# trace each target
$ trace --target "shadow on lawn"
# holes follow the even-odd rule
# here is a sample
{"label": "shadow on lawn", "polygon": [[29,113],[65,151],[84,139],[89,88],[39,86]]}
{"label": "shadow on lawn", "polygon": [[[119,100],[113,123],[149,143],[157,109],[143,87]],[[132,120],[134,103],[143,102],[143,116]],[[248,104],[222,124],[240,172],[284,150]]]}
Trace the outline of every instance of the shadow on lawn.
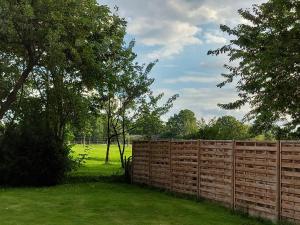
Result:
{"label": "shadow on lawn", "polygon": [[[90,157],[87,157],[86,160],[94,161],[101,162],[105,162],[105,158]],[[117,163],[115,162],[119,163],[121,161],[119,160],[110,160],[110,163]]]}
{"label": "shadow on lawn", "polygon": [[86,160],[90,160],[94,161],[103,162],[105,161],[105,158],[89,157],[87,157]]}
{"label": "shadow on lawn", "polygon": [[81,175],[75,176],[69,176],[65,179],[64,183],[67,184],[71,184],[88,183],[97,182],[122,183],[128,183],[125,178],[124,174],[113,174],[115,175],[106,176],[102,175],[96,176],[89,176],[91,175],[85,176],[79,176]]}

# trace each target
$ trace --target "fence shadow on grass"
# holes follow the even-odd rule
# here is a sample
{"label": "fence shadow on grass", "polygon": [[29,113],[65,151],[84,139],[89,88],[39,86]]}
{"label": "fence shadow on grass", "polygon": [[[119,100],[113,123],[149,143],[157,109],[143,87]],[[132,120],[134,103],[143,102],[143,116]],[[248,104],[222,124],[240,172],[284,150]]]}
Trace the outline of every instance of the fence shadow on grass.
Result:
{"label": "fence shadow on grass", "polygon": [[77,184],[84,183],[103,182],[110,182],[108,183],[115,182],[126,182],[126,180],[123,174],[115,174],[113,175],[107,176],[101,175],[97,176],[93,175],[84,175],[72,176],[68,176],[64,182],[64,184]]}

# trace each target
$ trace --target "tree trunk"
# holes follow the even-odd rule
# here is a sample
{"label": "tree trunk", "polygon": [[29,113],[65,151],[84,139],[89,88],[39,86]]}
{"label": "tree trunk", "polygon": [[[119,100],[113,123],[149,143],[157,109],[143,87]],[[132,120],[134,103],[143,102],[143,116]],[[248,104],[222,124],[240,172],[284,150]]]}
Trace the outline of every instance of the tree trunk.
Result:
{"label": "tree trunk", "polygon": [[121,156],[122,164],[123,169],[125,165],[124,160],[124,156],[126,145],[126,138],[125,123],[125,109],[123,109],[123,113],[122,118],[123,116],[122,123],[122,135],[123,141],[122,152]]}
{"label": "tree trunk", "polygon": [[124,151],[122,151],[122,148],[120,143],[119,136],[118,132],[115,126],[113,125],[114,130],[117,141],[117,143],[119,151],[120,157],[120,161],[123,169],[125,167],[124,158]]}
{"label": "tree trunk", "polygon": [[105,163],[108,164],[109,162],[109,156],[110,150],[111,140],[112,139],[108,138],[107,143],[107,147],[106,154]]}
{"label": "tree trunk", "polygon": [[22,87],[32,70],[33,69],[33,65],[29,64],[25,70],[24,70],[14,86],[13,90],[10,92],[5,101],[1,104],[0,111],[0,120],[3,119],[3,118],[5,114],[10,108],[12,104],[16,101],[18,92]]}
{"label": "tree trunk", "polygon": [[116,126],[113,125],[113,126],[117,140],[118,147],[119,149],[120,156],[120,160],[123,170],[125,167],[125,163],[124,156],[126,145],[126,138],[125,121],[125,108],[122,113],[122,140],[123,138],[122,142],[122,146],[120,143],[118,131],[117,132]]}
{"label": "tree trunk", "polygon": [[117,142],[120,155],[120,160],[122,168],[126,167],[125,166],[124,161],[124,152],[122,152],[122,149],[119,139],[118,135],[116,138],[117,138]]}
{"label": "tree trunk", "polygon": [[111,142],[110,129],[111,109],[111,104],[110,106],[111,102],[110,98],[109,96],[108,104],[107,119],[107,147],[106,154],[105,163],[107,164],[109,161],[109,155]]}

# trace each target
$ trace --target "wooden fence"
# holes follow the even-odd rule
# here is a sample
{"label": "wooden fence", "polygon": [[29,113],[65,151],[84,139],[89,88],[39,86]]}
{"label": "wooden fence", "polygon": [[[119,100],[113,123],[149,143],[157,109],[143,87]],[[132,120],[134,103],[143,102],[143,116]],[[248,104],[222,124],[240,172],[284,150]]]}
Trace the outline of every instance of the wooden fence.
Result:
{"label": "wooden fence", "polygon": [[294,141],[266,142],[238,141],[213,141],[199,140],[197,141],[138,141],[133,143],[133,162],[132,179],[134,183],[146,184],[152,186],[165,189],[174,192],[192,195],[203,198],[219,202],[228,207],[246,212],[253,216],[257,216],[273,220],[286,220],[300,224],[300,142]]}

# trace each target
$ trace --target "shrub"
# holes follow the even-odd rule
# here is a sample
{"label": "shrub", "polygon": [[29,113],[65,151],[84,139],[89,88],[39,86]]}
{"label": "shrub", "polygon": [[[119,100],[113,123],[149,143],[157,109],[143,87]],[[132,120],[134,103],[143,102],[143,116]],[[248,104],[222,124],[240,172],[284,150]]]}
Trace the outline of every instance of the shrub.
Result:
{"label": "shrub", "polygon": [[132,158],[131,156],[127,158],[126,159],[126,155],[125,158],[124,162],[125,162],[124,168],[125,172],[124,174],[125,180],[127,183],[131,183],[132,177]]}
{"label": "shrub", "polygon": [[5,133],[0,137],[0,185],[25,186],[47,186],[56,184],[62,181],[67,173],[72,167],[72,161],[69,156],[70,148],[62,143],[64,142],[58,139],[53,133],[42,126],[28,127],[29,128],[17,126],[7,128]]}

